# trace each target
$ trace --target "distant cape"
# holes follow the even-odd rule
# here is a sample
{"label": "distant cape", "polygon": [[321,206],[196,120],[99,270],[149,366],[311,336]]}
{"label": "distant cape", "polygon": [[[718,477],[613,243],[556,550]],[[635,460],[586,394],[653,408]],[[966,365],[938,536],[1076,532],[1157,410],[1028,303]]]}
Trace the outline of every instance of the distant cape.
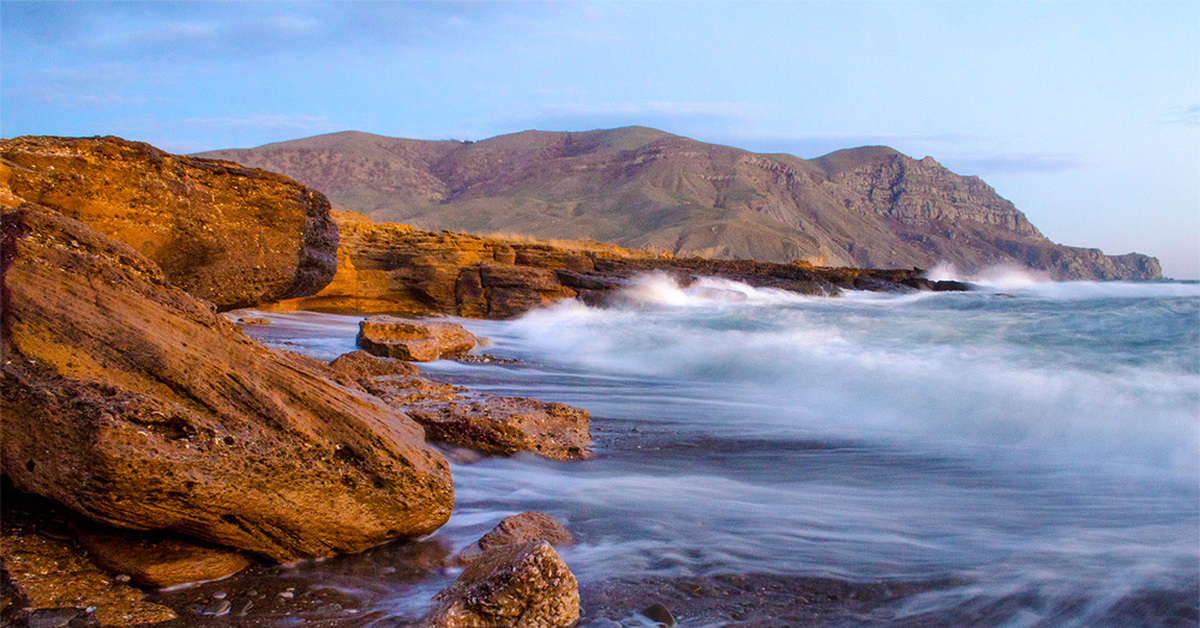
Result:
{"label": "distant cape", "polygon": [[587,238],[674,255],[781,262],[803,260],[816,265],[873,268],[928,268],[947,262],[967,273],[998,265],[1026,268],[1060,279],[1161,279],[1159,260],[1142,254],[1106,255],[1099,250],[1051,243],[1014,205],[977,177],[956,175],[928,156],[918,161],[882,145],[847,149],[809,160],[785,154],[762,154],[701,142],[643,126],[584,132],[525,131],[474,142],[406,140],[350,131],[243,149],[218,150],[198,154],[282,173],[326,194],[336,208],[364,213],[378,222],[402,222],[421,228],[573,239]]}

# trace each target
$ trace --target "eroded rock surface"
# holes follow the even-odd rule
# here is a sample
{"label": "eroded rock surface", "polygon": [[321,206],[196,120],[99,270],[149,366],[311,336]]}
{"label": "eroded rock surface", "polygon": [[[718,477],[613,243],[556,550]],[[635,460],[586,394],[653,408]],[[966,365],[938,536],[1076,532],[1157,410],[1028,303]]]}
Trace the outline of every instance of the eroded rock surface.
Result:
{"label": "eroded rock surface", "polygon": [[559,300],[575,298],[594,305],[604,303],[638,276],[654,272],[668,273],[685,285],[702,276],[725,278],[753,285],[816,295],[835,294],[844,289],[899,291],[918,289],[962,289],[966,286],[921,280],[921,269],[885,270],[816,267],[805,263],[778,264],[749,261],[672,257],[593,242],[542,242],[446,232],[432,233],[397,224],[374,224],[363,215],[334,211],[341,232],[337,274],[327,287],[313,296],[280,302],[265,307],[279,312],[300,309],[340,312],[403,313],[407,315],[448,314],[472,318],[507,319]]}
{"label": "eroded rock surface", "polygon": [[280,175],[225,162],[168,154],[147,144],[110,137],[79,138],[23,137],[0,141],[0,185],[28,201],[49,207],[137,250],[160,267],[170,283],[225,310],[315,293],[328,283],[334,273],[338,235],[325,196]]}
{"label": "eroded rock surface", "polygon": [[456,582],[436,596],[437,606],[418,624],[423,628],[479,628],[483,627],[542,628],[564,628],[575,625],[581,615],[577,580],[546,540],[497,546],[485,551],[465,569]]}
{"label": "eroded rock surface", "polygon": [[183,584],[222,579],[241,571],[251,564],[251,560],[239,552],[198,543],[174,534],[123,530],[95,525],[82,525],[76,531],[77,539],[95,563],[113,574],[127,575],[137,584],[153,588],[171,587]]}
{"label": "eroded rock surface", "polygon": [[453,491],[446,461],[425,444],[421,426],[374,397],[332,381],[320,363],[256,344],[214,313],[211,306],[168,284],[167,278],[152,260],[72,219],[28,202],[2,216],[3,348],[0,467],[19,489],[58,501],[85,517],[120,528],[167,530],[281,561],[360,550],[392,538],[430,533],[448,519]]}
{"label": "eroded rock surface", "polygon": [[444,357],[464,355],[477,345],[475,337],[460,324],[440,321],[420,321],[389,316],[374,316],[361,321],[356,343],[362,349],[374,355],[410,361],[428,362]]}
{"label": "eroded rock surface", "polygon": [[506,517],[494,528],[474,543],[454,557],[455,564],[465,565],[476,559],[482,552],[495,547],[516,543],[526,543],[534,541],[545,541],[556,547],[565,547],[574,543],[574,537],[562,524],[548,514],[538,511],[529,511]]}
{"label": "eroded rock surface", "polygon": [[521,452],[531,452],[553,460],[583,459],[589,456],[590,437],[588,412],[577,407],[525,398],[496,396],[450,385],[441,384],[417,377],[388,376],[360,382],[368,392],[377,395],[421,424],[430,440],[473,449],[489,455],[509,455]]}

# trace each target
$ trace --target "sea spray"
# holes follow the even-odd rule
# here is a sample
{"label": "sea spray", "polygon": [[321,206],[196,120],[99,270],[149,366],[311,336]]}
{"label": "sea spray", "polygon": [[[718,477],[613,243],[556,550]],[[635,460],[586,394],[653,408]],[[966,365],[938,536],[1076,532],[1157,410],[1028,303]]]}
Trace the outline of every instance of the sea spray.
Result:
{"label": "sea spray", "polygon": [[[1179,625],[1195,615],[1200,511],[1200,286],[1193,283],[1012,283],[961,293],[808,297],[706,279],[680,285],[661,275],[637,283],[607,310],[567,301],[511,321],[464,321],[473,331],[492,339],[491,353],[520,361],[500,366],[436,362],[421,367],[424,374],[496,393],[531,396],[583,406],[592,412],[597,458],[571,465],[518,456],[455,466],[456,513],[438,536],[453,547],[464,546],[508,513],[544,509],[564,522],[581,541],[563,554],[585,588],[614,578],[699,577],[725,573],[794,574],[858,580],[952,581],[893,609],[897,625]],[[357,318],[298,314],[249,331],[321,357],[352,348]],[[397,595],[393,604],[413,604],[411,596]]]}

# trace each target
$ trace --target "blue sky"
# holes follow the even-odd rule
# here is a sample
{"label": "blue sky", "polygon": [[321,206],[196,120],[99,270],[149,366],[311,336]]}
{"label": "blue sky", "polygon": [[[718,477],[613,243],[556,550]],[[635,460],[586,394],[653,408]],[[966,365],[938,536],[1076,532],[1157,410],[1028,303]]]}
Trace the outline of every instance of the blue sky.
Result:
{"label": "blue sky", "polygon": [[478,139],[527,129],[578,130],[640,124],[711,142],[808,157],[851,146],[884,143],[917,158],[930,155],[958,173],[979,175],[1018,206],[1049,238],[1066,244],[1157,255],[1169,277],[1200,278],[1200,2],[557,2],[395,3],[391,2],[4,2],[0,4],[0,136],[116,134],[178,152],[249,146],[347,129],[420,139]]}

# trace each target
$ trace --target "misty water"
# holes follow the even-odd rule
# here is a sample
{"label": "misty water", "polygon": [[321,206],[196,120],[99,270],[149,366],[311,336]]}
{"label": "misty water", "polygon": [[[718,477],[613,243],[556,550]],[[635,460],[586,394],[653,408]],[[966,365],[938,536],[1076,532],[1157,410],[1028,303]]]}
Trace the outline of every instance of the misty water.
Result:
{"label": "misty water", "polygon": [[[585,589],[613,578],[698,577],[735,573],[830,577],[859,583],[883,580],[943,582],[892,606],[888,622],[1024,626],[1195,625],[1200,588],[1200,285],[1193,283],[1043,283],[1012,276],[967,293],[848,294],[835,298],[807,297],[705,278],[684,289],[665,276],[649,276],[627,289],[619,302],[602,309],[567,301],[511,321],[459,321],[492,342],[486,353],[520,361],[498,365],[441,361],[420,367],[424,376],[497,394],[532,397],[580,406],[591,412],[596,457],[566,464],[523,456],[452,465],[457,501],[451,521],[433,536],[452,550],[464,547],[509,514],[540,509],[561,520],[580,542],[560,552]],[[268,342],[326,360],[353,349],[359,316],[301,313],[268,315],[275,324],[246,330]],[[456,576],[451,570],[420,584],[392,588],[355,581],[374,609],[395,617],[414,617],[429,605],[429,596]],[[683,626],[722,625],[722,617],[680,617]]]}

